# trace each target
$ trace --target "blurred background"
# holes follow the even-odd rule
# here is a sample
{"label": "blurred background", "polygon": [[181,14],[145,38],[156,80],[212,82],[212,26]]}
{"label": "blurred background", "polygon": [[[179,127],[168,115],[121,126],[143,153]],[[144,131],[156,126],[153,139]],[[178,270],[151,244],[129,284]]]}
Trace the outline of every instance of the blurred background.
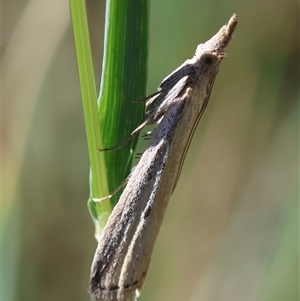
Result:
{"label": "blurred background", "polygon": [[[239,16],[239,23],[216,81],[208,107],[199,125],[190,148],[178,186],[172,198],[156,244],[145,287],[139,300],[198,301],[234,301],[299,300],[299,37],[299,2],[292,0],[239,1],[151,0],[148,92],[153,93],[163,78],[193,55],[197,44],[210,38],[236,12]],[[3,301],[65,300],[80,301],[90,300],[87,292],[90,266],[96,246],[94,227],[87,208],[89,165],[72,30],[70,20],[68,1],[22,0],[2,0],[2,7],[2,156],[1,270],[2,275],[1,292]],[[105,1],[87,0],[87,5],[97,82],[100,82],[103,42]]]}

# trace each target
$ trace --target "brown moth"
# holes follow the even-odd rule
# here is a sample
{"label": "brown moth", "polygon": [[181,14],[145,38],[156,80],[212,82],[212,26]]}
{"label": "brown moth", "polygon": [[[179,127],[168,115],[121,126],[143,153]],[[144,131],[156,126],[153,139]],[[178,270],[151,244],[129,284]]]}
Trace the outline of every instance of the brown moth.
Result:
{"label": "brown moth", "polygon": [[226,24],[208,41],[198,46],[192,59],[187,60],[178,68],[162,81],[157,92],[146,98],[146,114],[143,122],[125,141],[118,146],[107,150],[120,148],[143,129],[145,125],[157,124],[151,135],[151,139],[147,148],[129,178],[126,187],[112,213],[101,235],[91,268],[90,289],[91,296],[94,300],[111,301],[131,301],[136,299],[145,281],[153,249],[170,197],[176,186],[186,153],[197,125],[206,108],[219,67],[225,55],[225,49],[229,43],[238,21],[235,13]]}

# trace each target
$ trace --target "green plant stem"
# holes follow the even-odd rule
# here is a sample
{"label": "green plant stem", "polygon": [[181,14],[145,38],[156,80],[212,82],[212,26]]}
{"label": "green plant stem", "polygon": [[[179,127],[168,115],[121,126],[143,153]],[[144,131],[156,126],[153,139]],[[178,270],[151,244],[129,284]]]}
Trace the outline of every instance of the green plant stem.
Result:
{"label": "green plant stem", "polygon": [[[97,97],[92,59],[89,36],[85,4],[85,0],[70,0],[71,14],[73,27],[80,82],[86,129],[91,172],[90,183],[90,198],[99,198],[109,194],[106,172],[104,154],[97,150],[102,147],[100,127],[97,111]],[[112,209],[109,201],[105,201],[97,205],[102,212],[110,212]],[[106,222],[108,216],[104,216],[102,220],[97,219],[101,229]]]}
{"label": "green plant stem", "polygon": [[[115,146],[126,139],[129,135],[139,124],[143,118],[144,110],[144,104],[132,102],[144,97],[146,90],[147,70],[149,5],[148,0],[142,0],[138,1],[132,0],[108,0],[106,11],[105,37],[104,54],[99,101],[99,117],[100,121],[104,147],[110,147]],[[125,178],[129,174],[137,141],[137,137],[121,149],[104,153],[108,176],[109,190],[114,191]],[[115,195],[112,199],[112,205],[115,205],[121,192]],[[102,214],[101,208],[96,207],[98,214]]]}
{"label": "green plant stem", "polygon": [[138,137],[134,138],[120,150],[108,152],[98,152],[98,149],[117,145],[125,139],[136,128],[143,118],[145,104],[132,102],[145,97],[147,68],[149,4],[148,0],[107,0],[104,53],[100,94],[97,108],[96,101],[96,92],[85,5],[84,0],[70,0],[71,10],[79,72],[85,119],[91,168],[90,183],[90,197],[88,205],[96,226],[96,236],[98,240],[107,219],[121,192],[117,193],[110,201],[94,202],[92,198],[101,198],[114,191],[129,174]]}

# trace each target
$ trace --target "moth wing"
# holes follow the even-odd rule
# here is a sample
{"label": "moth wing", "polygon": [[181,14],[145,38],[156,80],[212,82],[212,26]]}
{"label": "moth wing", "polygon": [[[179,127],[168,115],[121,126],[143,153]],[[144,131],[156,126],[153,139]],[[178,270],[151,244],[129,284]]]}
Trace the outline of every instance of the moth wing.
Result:
{"label": "moth wing", "polygon": [[[189,135],[188,140],[184,148],[184,150],[181,157],[178,170],[176,176],[176,178],[174,184],[173,191],[174,191],[178,182],[181,172],[186,155],[188,150],[195,131],[200,120],[206,108],[208,103],[215,78],[215,76],[213,76],[208,87],[206,96],[201,107],[201,109],[194,123],[191,131]],[[190,97],[192,96],[187,96]]]}
{"label": "moth wing", "polygon": [[179,80],[185,76],[190,75],[193,73],[194,69],[194,67],[191,63],[190,65],[190,60],[188,60],[185,62],[180,66],[176,69],[163,80],[160,84],[158,90],[160,90],[164,91],[169,90],[176,85]]}
{"label": "moth wing", "polygon": [[192,80],[193,76],[191,76],[191,71],[194,69],[190,69],[190,74],[182,76],[183,74],[177,77],[175,84],[175,78],[170,79],[172,82],[173,86],[169,88],[170,81],[166,85],[164,89],[162,89],[159,95],[152,99],[150,99],[146,106],[146,113],[145,117],[150,120],[152,124],[157,123],[161,120],[161,118],[170,107],[173,101],[178,98],[178,97],[190,84]]}

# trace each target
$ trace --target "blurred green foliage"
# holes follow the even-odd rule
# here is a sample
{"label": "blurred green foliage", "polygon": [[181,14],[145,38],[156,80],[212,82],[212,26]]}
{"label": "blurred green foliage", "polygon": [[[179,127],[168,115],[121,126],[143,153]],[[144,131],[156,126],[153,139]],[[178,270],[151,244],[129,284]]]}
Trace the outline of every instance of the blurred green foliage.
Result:
{"label": "blurred green foliage", "polygon": [[[222,300],[239,301],[284,300],[295,301],[299,299],[299,148],[299,41],[298,2],[294,1],[196,1],[152,0],[151,4],[148,93],[154,92],[162,79],[186,59],[192,56],[197,44],[208,39],[236,12],[240,21],[214,87],[208,107],[200,123],[187,157],[181,178],[169,206],[154,252],[145,287],[139,300],[205,301]],[[27,300],[89,300],[87,292],[90,265],[96,245],[93,235],[94,231],[86,206],[89,166],[72,31],[70,25],[68,4],[61,1],[18,1],[3,1],[2,51],[3,99],[2,172],[3,176],[2,207],[2,281],[0,290],[4,301]],[[104,1],[87,1],[96,79],[100,82],[103,43]]]}

